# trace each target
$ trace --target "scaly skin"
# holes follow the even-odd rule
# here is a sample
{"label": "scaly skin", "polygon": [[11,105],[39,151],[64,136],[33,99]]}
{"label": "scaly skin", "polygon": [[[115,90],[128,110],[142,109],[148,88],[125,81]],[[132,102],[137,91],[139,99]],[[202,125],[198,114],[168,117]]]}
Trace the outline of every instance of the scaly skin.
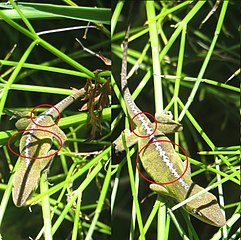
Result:
{"label": "scaly skin", "polygon": [[[146,138],[139,138],[129,131],[125,130],[126,139],[128,147],[138,142],[139,150],[148,145],[140,154],[140,159],[145,170],[148,174],[156,183],[150,185],[151,189],[159,194],[171,197],[177,202],[180,202],[204,189],[191,181],[191,176],[190,169],[186,172],[184,176],[171,184],[157,184],[157,183],[170,182],[175,180],[181,176],[185,169],[185,165],[173,148],[173,145],[169,142],[163,142],[163,140],[170,141],[165,135],[167,133],[183,130],[181,126],[178,122],[173,121],[170,112],[164,112],[157,116],[157,130],[153,135],[154,126],[144,114],[140,114],[133,119],[134,122],[137,127],[134,131],[141,136],[150,136]],[[226,221],[224,216],[220,208],[216,198],[213,194],[207,192],[184,205],[184,209],[191,214],[202,221],[213,226],[220,227],[224,225]],[[121,87],[129,116],[132,118],[141,111],[136,105],[133,100],[127,85],[127,54],[128,44],[129,28],[128,28],[124,42],[124,49],[121,76]],[[121,135],[114,143],[115,145],[116,151],[124,151]]]}
{"label": "scaly skin", "polygon": [[[53,155],[57,150],[51,150],[52,143],[54,136],[60,143],[60,140],[55,136],[47,131],[55,133],[62,140],[62,144],[66,143],[67,138],[65,134],[54,122],[60,113],[77,99],[85,93],[84,88],[79,90],[75,90],[75,93],[67,97],[61,101],[57,104],[44,112],[34,119],[34,124],[32,121],[25,118],[21,119],[16,122],[16,127],[19,129],[25,129],[30,131],[24,132],[22,137],[20,141],[20,145],[19,147],[21,156],[25,156],[24,158],[20,156],[20,162],[18,168],[14,174],[13,183],[13,189],[12,193],[13,199],[14,204],[19,207],[24,206],[32,193],[38,185],[40,177],[43,172],[47,172],[51,164],[53,159]],[[59,113],[57,112],[56,107],[59,111]],[[49,127],[43,127],[45,126],[51,126]],[[40,158],[38,159],[32,159],[34,158]]]}

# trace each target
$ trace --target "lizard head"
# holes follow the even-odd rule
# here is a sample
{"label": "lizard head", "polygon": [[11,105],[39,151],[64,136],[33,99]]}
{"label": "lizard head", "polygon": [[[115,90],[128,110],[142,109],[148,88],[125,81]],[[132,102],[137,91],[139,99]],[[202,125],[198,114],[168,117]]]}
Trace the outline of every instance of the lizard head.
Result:
{"label": "lizard head", "polygon": [[[216,197],[212,194],[208,192],[206,192],[186,204],[185,209],[192,215],[204,222],[217,227],[221,227],[226,224],[225,223],[226,221],[224,216],[217,201]],[[194,184],[191,196],[202,190],[204,189],[196,184]]]}
{"label": "lizard head", "polygon": [[167,134],[182,131],[183,128],[181,124],[180,123],[173,120],[173,116],[171,112],[169,111],[163,111],[159,113],[157,113],[155,114],[155,118],[157,122],[158,126],[159,129],[165,134]]}

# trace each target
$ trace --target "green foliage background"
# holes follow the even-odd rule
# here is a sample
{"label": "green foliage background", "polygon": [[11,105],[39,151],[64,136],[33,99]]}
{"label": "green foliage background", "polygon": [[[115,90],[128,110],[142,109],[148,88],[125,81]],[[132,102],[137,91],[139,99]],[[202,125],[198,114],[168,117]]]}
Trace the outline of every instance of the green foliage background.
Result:
{"label": "green foliage background", "polygon": [[[135,163],[137,148],[132,148],[129,153],[116,156],[116,164],[120,162],[117,169],[116,192],[112,193],[115,205],[112,217],[112,230],[114,239],[223,239],[237,238],[239,234],[238,223],[240,207],[239,198],[239,123],[240,89],[237,75],[226,83],[230,76],[240,69],[240,25],[237,1],[219,1],[219,5],[210,18],[200,27],[201,23],[217,1],[130,1],[118,2],[114,6],[115,13],[121,21],[116,22],[112,45],[113,75],[113,84],[116,98],[122,103],[121,95],[118,88],[119,84],[122,51],[120,47],[129,21],[131,25],[128,54],[129,71],[132,71],[132,76],[128,79],[129,87],[137,104],[141,110],[152,114],[165,108],[172,111],[176,120],[180,120],[184,128],[183,132],[170,138],[181,146],[187,151],[192,170],[192,179],[202,187],[210,186],[217,187],[210,191],[219,196],[219,200],[224,202],[224,207],[228,225],[221,229],[209,226],[192,217],[190,222],[189,215],[179,208],[171,214],[166,214],[165,202],[169,208],[174,204],[162,199],[156,198],[148,188],[148,183],[143,180],[135,169]],[[125,105],[113,105],[112,120],[117,135],[124,125],[122,107],[125,111]],[[126,118],[125,125],[128,128],[130,119]]]}

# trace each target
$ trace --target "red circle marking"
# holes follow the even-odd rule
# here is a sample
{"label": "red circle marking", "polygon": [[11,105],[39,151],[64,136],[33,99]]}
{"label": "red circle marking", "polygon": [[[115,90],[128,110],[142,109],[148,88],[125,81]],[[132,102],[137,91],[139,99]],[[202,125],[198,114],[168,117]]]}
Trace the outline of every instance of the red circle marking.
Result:
{"label": "red circle marking", "polygon": [[[130,128],[133,133],[138,137],[143,138],[147,138],[154,134],[155,134],[157,127],[157,123],[156,119],[151,113],[147,112],[141,112],[137,113],[131,120],[130,123]],[[134,122],[134,118],[135,118],[140,114],[149,115],[152,119],[153,117],[153,119],[155,123],[155,127],[152,133],[148,135],[144,136],[146,135],[143,136],[139,135],[134,131],[132,126],[132,122]]]}
{"label": "red circle marking", "polygon": [[[58,135],[53,132],[47,130],[41,129],[29,129],[27,130],[22,130],[16,133],[8,139],[8,147],[11,152],[15,155],[19,157],[20,157],[33,160],[41,159],[56,155],[61,149],[63,145],[62,140]],[[60,146],[58,150],[52,154],[46,156],[40,157],[35,157],[37,158],[31,157],[24,156],[18,153],[17,153],[11,148],[10,143],[11,141],[15,136],[24,132],[28,132],[33,130],[34,131],[42,131],[50,133],[57,137],[59,140]]]}
{"label": "red circle marking", "polygon": [[[44,127],[48,128],[46,127],[51,127],[58,124],[58,123],[60,119],[60,112],[54,105],[48,104],[39,104],[41,105],[37,105],[30,113],[30,118],[32,122],[36,125],[40,127]],[[56,122],[51,125],[46,126],[37,124],[33,119],[33,115],[32,117],[34,111],[38,108],[42,106],[47,106],[53,108],[57,111],[58,115],[58,117],[56,121]]]}
{"label": "red circle marking", "polygon": [[[161,185],[166,184],[171,184],[177,181],[181,178],[183,177],[186,172],[188,168],[188,157],[185,151],[181,146],[176,143],[169,140],[156,140],[147,144],[143,147],[142,148],[138,153],[137,157],[136,158],[136,166],[138,170],[141,177],[145,180],[153,184],[157,184]],[[186,158],[186,166],[184,172],[177,178],[171,181],[167,182],[155,182],[145,177],[141,172],[138,166],[139,156],[143,150],[149,146],[150,145],[156,142],[168,142],[179,147],[184,154]]]}

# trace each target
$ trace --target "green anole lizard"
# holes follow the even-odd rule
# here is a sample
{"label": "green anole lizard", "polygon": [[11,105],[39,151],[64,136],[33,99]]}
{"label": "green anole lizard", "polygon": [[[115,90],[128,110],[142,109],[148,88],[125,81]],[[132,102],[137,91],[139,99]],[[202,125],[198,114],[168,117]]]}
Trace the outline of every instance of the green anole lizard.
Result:
{"label": "green anole lizard", "polygon": [[[40,177],[43,172],[47,172],[51,164],[53,159],[53,155],[57,150],[51,150],[54,135],[49,132],[55,133],[61,139],[63,144],[68,140],[65,134],[54,122],[57,118],[59,113],[60,113],[77,99],[81,96],[85,94],[84,88],[79,90],[75,90],[75,92],[44,112],[34,119],[34,122],[29,119],[23,118],[19,119],[15,124],[18,129],[25,129],[29,131],[24,132],[20,140],[20,144],[19,148],[21,156],[25,156],[20,158],[20,163],[14,175],[13,182],[13,189],[12,193],[13,199],[14,204],[19,207],[24,206],[32,193],[38,185]],[[58,137],[54,137],[58,140],[59,141]],[[57,112],[56,107],[58,110]],[[38,158],[40,159],[33,159]]]}
{"label": "green anole lizard", "polygon": [[[150,185],[151,189],[159,194],[173,198],[177,202],[181,202],[204,189],[202,187],[194,183],[191,179],[190,167],[188,170],[180,179],[170,184],[156,184],[163,182],[171,182],[179,178],[185,170],[185,163],[181,160],[179,156],[175,151],[171,143],[161,141],[164,140],[169,141],[165,134],[177,131],[181,131],[182,127],[180,123],[173,121],[171,112],[163,111],[162,113],[154,115],[157,121],[157,128],[154,134],[155,123],[153,123],[143,114],[139,114],[141,111],[136,105],[133,100],[127,84],[127,52],[128,46],[129,28],[128,28],[123,45],[123,54],[121,76],[121,87],[129,116],[131,117],[136,126],[135,133],[142,136],[150,136],[146,138],[137,137],[134,133],[126,129],[125,131],[126,143],[128,147],[132,146],[133,144],[138,143],[138,148],[141,149],[149,143],[154,142],[142,151],[140,155],[141,162],[145,170],[155,183]],[[208,192],[207,192],[184,205],[184,209],[189,213],[204,222],[217,227],[220,227],[224,225],[226,221],[215,196]],[[122,136],[119,136],[114,143],[116,152],[124,150]]]}

